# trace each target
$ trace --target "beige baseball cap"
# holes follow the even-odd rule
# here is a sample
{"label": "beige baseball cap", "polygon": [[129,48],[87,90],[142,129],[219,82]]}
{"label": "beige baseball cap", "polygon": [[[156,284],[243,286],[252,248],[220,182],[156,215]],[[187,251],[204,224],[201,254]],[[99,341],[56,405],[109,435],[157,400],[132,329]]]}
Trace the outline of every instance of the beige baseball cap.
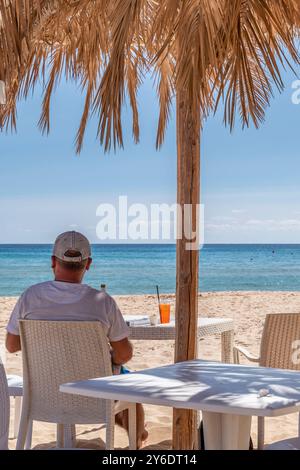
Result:
{"label": "beige baseball cap", "polygon": [[[59,235],[56,239],[53,249],[53,255],[59,259],[66,262],[80,262],[87,259],[91,256],[91,247],[89,242],[87,238],[82,234],[78,232],[74,231],[69,231]],[[71,250],[79,252],[80,256],[75,257],[67,256],[66,253]]]}

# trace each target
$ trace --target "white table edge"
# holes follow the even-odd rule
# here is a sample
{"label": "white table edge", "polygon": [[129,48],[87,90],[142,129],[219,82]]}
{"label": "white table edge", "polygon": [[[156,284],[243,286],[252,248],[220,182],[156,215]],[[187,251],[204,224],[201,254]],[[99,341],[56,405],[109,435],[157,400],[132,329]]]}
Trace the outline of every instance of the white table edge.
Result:
{"label": "white table edge", "polygon": [[133,395],[122,398],[119,392],[105,391],[101,390],[89,390],[83,387],[81,389],[78,385],[70,383],[71,384],[62,384],[59,388],[60,392],[94,398],[109,400],[117,400],[132,403],[139,403],[157,406],[162,406],[180,409],[187,409],[199,411],[213,412],[215,413],[245,416],[274,417],[282,416],[295,413],[296,412],[300,412],[300,402],[294,405],[290,405],[277,409],[268,408],[260,409],[245,409],[238,407],[230,407],[213,404],[193,404],[184,402],[175,400],[171,402],[166,399],[152,397],[150,398],[143,398]]}

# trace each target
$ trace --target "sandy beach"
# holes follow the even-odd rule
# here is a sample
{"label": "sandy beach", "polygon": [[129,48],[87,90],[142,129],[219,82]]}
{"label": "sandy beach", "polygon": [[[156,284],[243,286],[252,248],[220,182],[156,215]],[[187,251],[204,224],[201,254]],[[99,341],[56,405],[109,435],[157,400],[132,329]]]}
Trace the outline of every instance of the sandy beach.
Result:
{"label": "sandy beach", "polygon": [[[300,312],[300,292],[219,292],[217,293],[204,293],[199,296],[199,315],[207,317],[224,317],[233,318],[235,325],[235,341],[249,348],[251,352],[258,353],[261,333],[266,313],[293,312]],[[171,409],[160,407],[146,406],[146,419],[149,436],[145,449],[166,449],[170,448],[172,413]],[[133,370],[137,370],[172,363],[173,359],[173,342],[159,342],[147,343],[134,341],[134,357],[128,366]],[[266,425],[266,442],[297,436],[298,415],[289,416],[268,419]],[[114,296],[124,314],[153,314],[157,309],[156,297],[152,295],[139,295],[135,296]],[[78,447],[97,448],[103,448],[105,432],[103,426],[77,426]],[[55,446],[55,425],[40,423],[34,423],[33,448],[46,448]],[[220,337],[209,337],[202,340],[199,353],[199,357],[206,359],[220,360]],[[5,337],[5,327],[11,311],[17,299],[13,297],[0,297],[0,341],[2,345]],[[21,353],[11,355],[6,353],[6,369],[8,373],[16,373],[21,374]],[[126,448],[128,444],[127,437],[124,431],[118,428],[116,432],[115,448]],[[172,313],[174,313],[174,295],[162,295],[162,300],[172,303]],[[256,443],[256,419],[253,419],[252,436]],[[9,448],[14,449],[16,443],[14,439],[9,439]]]}

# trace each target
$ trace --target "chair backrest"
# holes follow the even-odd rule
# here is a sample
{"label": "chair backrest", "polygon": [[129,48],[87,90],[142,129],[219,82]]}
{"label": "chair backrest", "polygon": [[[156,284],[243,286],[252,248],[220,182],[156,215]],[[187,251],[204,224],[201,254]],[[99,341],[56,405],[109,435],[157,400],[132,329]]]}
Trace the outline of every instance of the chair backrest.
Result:
{"label": "chair backrest", "polygon": [[10,407],[8,387],[6,375],[4,367],[2,363],[1,356],[0,359],[0,450],[8,450],[8,443],[9,421]]}
{"label": "chair backrest", "polygon": [[64,383],[92,378],[108,376],[112,374],[111,362],[108,341],[100,322],[19,320],[22,350],[24,391],[23,406],[23,413],[27,413],[28,418],[34,420],[65,424],[93,424],[105,422],[106,405],[105,400],[71,395],[59,392],[59,386]]}
{"label": "chair backrest", "polygon": [[265,322],[262,336],[260,356],[260,366],[296,370],[300,370],[300,313],[285,313],[283,314],[267,314]]}

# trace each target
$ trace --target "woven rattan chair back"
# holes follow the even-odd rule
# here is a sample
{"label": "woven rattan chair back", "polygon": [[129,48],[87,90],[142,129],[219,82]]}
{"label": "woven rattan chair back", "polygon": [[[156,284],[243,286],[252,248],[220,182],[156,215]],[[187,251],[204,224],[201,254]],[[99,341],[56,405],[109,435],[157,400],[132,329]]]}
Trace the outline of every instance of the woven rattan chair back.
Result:
{"label": "woven rattan chair back", "polygon": [[111,363],[108,341],[100,322],[20,320],[20,330],[22,349],[24,385],[24,411],[28,419],[33,420],[69,424],[94,424],[105,420],[106,406],[103,400],[66,394],[59,392],[59,386],[64,383],[98,377],[108,376],[112,374]]}
{"label": "woven rattan chair back", "polygon": [[300,370],[300,313],[267,314],[264,326],[261,343],[260,362],[260,366],[296,370]]}

